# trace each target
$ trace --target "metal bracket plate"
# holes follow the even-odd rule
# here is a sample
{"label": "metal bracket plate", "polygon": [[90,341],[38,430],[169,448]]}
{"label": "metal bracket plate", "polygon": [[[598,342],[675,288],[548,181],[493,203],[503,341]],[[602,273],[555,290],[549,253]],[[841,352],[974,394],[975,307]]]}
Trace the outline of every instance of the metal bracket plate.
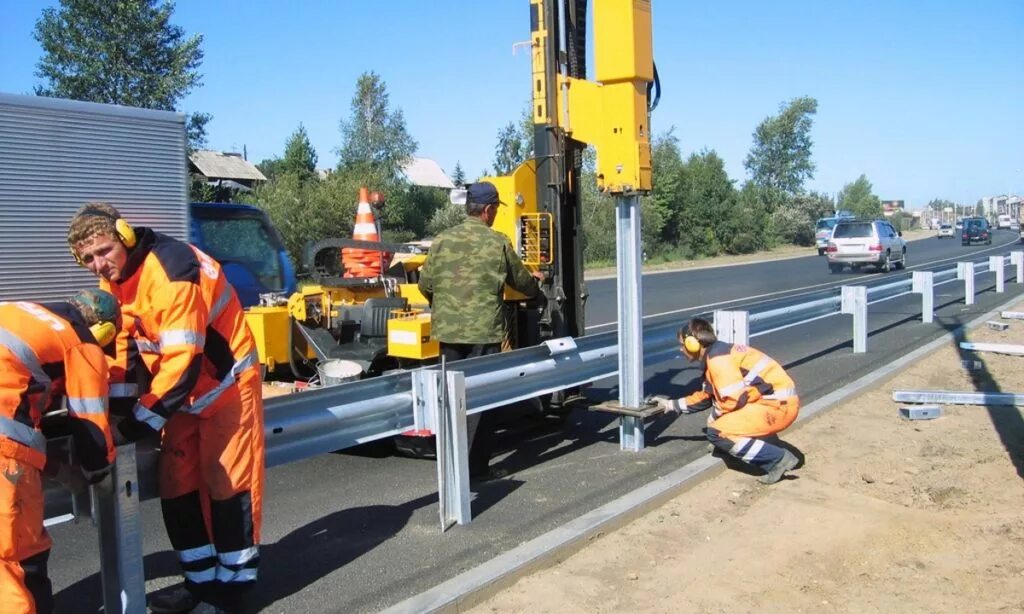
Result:
{"label": "metal bracket plate", "polygon": [[599,411],[623,416],[639,418],[646,418],[658,415],[664,413],[664,409],[658,403],[646,403],[639,408],[622,406],[617,401],[608,401],[588,407],[590,411]]}

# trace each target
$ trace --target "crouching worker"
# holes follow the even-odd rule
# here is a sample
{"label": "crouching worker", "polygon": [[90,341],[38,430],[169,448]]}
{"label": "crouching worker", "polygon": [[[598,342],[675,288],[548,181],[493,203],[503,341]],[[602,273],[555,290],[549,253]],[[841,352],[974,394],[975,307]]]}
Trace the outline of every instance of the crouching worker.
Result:
{"label": "crouching worker", "polygon": [[[52,588],[46,572],[51,540],[44,526],[44,501],[41,472],[75,491],[103,479],[109,472],[115,453],[107,418],[107,363],[100,345],[111,341],[116,333],[119,309],[114,296],[99,290],[86,290],[63,303],[0,302],[0,469],[4,475],[0,482],[0,611],[18,613],[47,613],[53,610]],[[66,395],[69,420],[79,468],[46,460],[46,440],[39,428],[43,414],[61,395]]]}
{"label": "crouching worker", "polygon": [[760,481],[766,484],[774,484],[798,464],[798,459],[791,452],[763,439],[782,431],[792,424],[798,415],[799,403],[794,382],[777,362],[757,349],[744,345],[726,343],[718,340],[710,322],[700,318],[694,318],[677,333],[681,351],[689,361],[704,360],[704,381],[701,389],[681,399],[654,397],[666,412],[691,413],[712,409],[705,432],[709,441],[719,450],[765,471]]}

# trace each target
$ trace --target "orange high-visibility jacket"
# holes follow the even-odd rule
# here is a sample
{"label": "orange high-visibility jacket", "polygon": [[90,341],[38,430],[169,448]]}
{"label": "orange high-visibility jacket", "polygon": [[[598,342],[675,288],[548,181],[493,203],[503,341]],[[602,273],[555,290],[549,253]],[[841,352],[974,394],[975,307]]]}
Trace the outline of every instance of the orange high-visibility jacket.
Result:
{"label": "orange high-visibility jacket", "polygon": [[744,345],[734,345],[719,341],[708,347],[705,356],[705,387],[684,398],[688,408],[700,407],[713,401],[723,413],[740,409],[749,403],[760,403],[775,404],[796,395],[795,384],[782,367],[776,361],[757,349]]}
{"label": "orange high-visibility jacket", "polygon": [[92,472],[113,463],[115,453],[107,415],[108,376],[106,358],[77,309],[66,303],[39,304],[26,302],[0,302],[0,453],[19,459],[41,470],[46,462],[46,440],[39,428],[42,416],[62,394],[67,396],[68,415],[79,421],[72,427],[80,464]]}
{"label": "orange high-visibility jacket", "polygon": [[[127,347],[136,349],[152,376],[147,391],[143,391],[134,409],[134,417],[159,431],[173,412],[181,410],[201,416],[225,390],[235,385],[235,376],[247,368],[259,365],[254,340],[244,320],[244,312],[234,290],[229,284],[217,262],[193,246],[146,228],[137,228],[138,244],[131,250],[120,283],[101,281],[101,287],[112,293],[121,303],[124,326],[130,336]],[[122,353],[111,362],[123,370],[132,368]],[[121,343],[117,351],[123,352],[127,344]]]}

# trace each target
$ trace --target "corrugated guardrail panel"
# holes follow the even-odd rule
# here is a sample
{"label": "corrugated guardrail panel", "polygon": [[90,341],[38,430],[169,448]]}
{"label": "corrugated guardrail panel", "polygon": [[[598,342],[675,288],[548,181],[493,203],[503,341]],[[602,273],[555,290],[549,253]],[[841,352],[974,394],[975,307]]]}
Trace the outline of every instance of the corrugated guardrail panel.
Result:
{"label": "corrugated guardrail panel", "polygon": [[182,114],[38,97],[0,94],[0,246],[0,300],[60,300],[82,287],[96,286],[95,278],[74,264],[66,244],[67,223],[80,206],[89,201],[105,201],[115,206],[135,225],[150,226],[178,238],[187,238],[188,213],[184,118]]}

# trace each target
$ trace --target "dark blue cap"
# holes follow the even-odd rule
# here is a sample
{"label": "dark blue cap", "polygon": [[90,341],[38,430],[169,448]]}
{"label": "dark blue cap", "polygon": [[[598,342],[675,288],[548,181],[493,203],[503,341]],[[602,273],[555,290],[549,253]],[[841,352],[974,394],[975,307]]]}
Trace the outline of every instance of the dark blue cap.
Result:
{"label": "dark blue cap", "polygon": [[488,205],[493,204],[500,204],[499,194],[495,186],[488,182],[471,183],[467,188],[467,203]]}

